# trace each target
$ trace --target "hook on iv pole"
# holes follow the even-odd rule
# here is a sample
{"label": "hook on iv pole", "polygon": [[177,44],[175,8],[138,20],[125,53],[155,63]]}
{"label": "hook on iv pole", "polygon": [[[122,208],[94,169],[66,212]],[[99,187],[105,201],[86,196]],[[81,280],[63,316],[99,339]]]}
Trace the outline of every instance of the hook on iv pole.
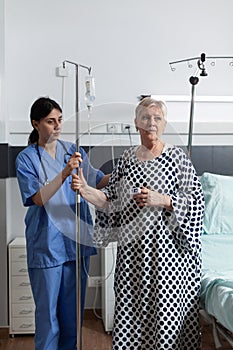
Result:
{"label": "hook on iv pole", "polygon": [[206,56],[203,52],[201,55],[201,57],[198,61],[197,63],[198,67],[201,71],[200,76],[207,76],[208,74],[206,72],[204,64]]}
{"label": "hook on iv pole", "polygon": [[69,60],[64,60],[62,64],[63,64],[63,68],[65,68],[65,63],[69,63],[75,65],[77,68],[80,67],[88,70],[89,76],[91,73],[92,67],[90,67],[80,64],[77,63]]}

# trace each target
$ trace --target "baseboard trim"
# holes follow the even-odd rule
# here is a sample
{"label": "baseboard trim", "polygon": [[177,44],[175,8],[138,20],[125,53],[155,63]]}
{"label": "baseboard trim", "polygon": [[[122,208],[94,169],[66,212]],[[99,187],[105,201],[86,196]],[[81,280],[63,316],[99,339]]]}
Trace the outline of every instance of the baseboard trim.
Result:
{"label": "baseboard trim", "polygon": [[5,339],[9,338],[9,327],[0,327],[0,339]]}

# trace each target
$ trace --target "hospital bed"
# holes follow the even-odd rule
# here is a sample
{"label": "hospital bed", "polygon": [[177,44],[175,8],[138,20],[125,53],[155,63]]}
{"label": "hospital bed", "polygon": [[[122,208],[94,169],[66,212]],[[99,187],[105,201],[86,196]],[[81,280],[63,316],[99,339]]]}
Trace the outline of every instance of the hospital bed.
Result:
{"label": "hospital bed", "polygon": [[224,337],[233,348],[233,178],[229,176],[220,175],[209,173],[204,173],[201,177],[201,181],[204,193],[206,206],[205,211],[203,227],[202,244],[202,252],[203,266],[202,273],[201,294],[200,298],[201,306],[200,312],[202,317],[213,326],[213,333],[216,350],[222,347],[220,338]]}

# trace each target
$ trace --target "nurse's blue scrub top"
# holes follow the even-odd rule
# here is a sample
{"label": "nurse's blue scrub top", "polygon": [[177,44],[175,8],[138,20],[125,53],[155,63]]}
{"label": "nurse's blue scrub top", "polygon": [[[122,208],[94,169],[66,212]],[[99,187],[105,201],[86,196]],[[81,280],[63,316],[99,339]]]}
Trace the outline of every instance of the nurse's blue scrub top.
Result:
{"label": "nurse's blue scrub top", "polygon": [[[24,206],[29,206],[25,219],[26,229],[27,252],[28,268],[46,268],[60,265],[67,261],[76,260],[76,194],[71,188],[71,175],[66,179],[59,189],[44,206],[39,206],[35,205],[31,198],[44,184],[46,180],[46,176],[41,165],[43,163],[49,181],[53,180],[62,170],[66,165],[64,159],[65,153],[73,154],[76,149],[75,145],[66,141],[57,142],[56,153],[56,159],[53,159],[44,149],[39,146],[38,148],[41,158],[41,162],[35,144],[31,144],[18,154],[16,161],[16,172]],[[80,234],[81,256],[88,256],[96,254],[96,249],[93,245],[93,223],[89,207],[86,201],[81,198],[80,207]],[[83,160],[81,164],[86,179],[89,185],[95,187],[104,176],[103,172],[93,168],[89,161],[90,160],[81,146],[79,150]]]}

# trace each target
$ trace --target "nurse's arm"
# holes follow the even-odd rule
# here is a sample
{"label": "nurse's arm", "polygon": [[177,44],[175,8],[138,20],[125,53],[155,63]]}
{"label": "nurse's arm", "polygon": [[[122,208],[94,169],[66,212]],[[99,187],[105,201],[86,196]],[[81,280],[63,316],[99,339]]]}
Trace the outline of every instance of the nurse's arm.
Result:
{"label": "nurse's arm", "polygon": [[112,174],[106,174],[108,175],[104,175],[103,177],[96,187],[97,189],[101,189],[105,187],[108,183],[109,179],[111,175]]}
{"label": "nurse's arm", "polygon": [[80,162],[82,162],[81,156],[80,153],[76,152],[70,158],[66,166],[52,181],[45,185],[36,193],[32,196],[32,199],[35,204],[39,206],[43,206],[59,189],[67,178],[68,177],[72,174],[73,170],[78,168]]}

